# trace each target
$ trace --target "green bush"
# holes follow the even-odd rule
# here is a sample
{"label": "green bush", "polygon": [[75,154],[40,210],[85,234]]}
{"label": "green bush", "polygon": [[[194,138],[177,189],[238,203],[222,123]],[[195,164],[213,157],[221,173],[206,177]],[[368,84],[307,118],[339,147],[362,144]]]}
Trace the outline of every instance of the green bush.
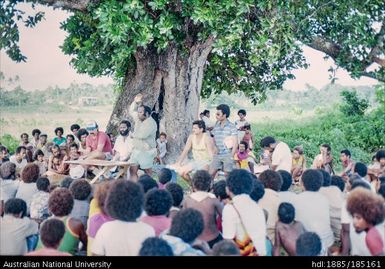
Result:
{"label": "green bush", "polygon": [[20,141],[14,137],[9,134],[4,134],[4,135],[0,137],[0,143],[8,149],[11,154],[13,154],[18,146],[19,146]]}

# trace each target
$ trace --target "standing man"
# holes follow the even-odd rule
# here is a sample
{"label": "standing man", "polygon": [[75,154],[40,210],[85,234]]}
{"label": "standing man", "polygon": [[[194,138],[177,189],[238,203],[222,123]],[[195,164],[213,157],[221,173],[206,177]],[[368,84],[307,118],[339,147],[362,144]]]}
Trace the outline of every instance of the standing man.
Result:
{"label": "standing man", "polygon": [[138,176],[137,172],[138,172],[139,167],[145,171],[145,173],[151,176],[152,174],[152,167],[154,158],[157,156],[156,139],[157,125],[155,121],[151,116],[151,109],[147,106],[143,105],[142,100],[142,95],[138,94],[135,98],[133,102],[130,107],[130,115],[134,118],[135,124],[135,129],[132,135],[133,141],[133,148],[131,156],[129,161],[131,165],[130,168],[130,173],[132,180],[137,181]]}
{"label": "standing man", "polygon": [[261,140],[260,145],[263,149],[268,151],[272,153],[271,167],[270,168],[275,171],[282,170],[284,170],[290,173],[291,173],[292,161],[292,155],[291,151],[289,147],[286,143],[282,142],[278,142],[272,137],[267,136],[269,137],[265,137]]}
{"label": "standing man", "polygon": [[238,143],[237,130],[234,124],[229,121],[228,118],[230,115],[230,110],[229,106],[225,104],[221,104],[216,108],[217,110],[216,115],[217,121],[211,133],[214,137],[215,145],[217,149],[213,157],[213,160],[210,166],[210,173],[214,179],[217,172],[221,169],[226,175],[233,170],[235,166],[233,156],[237,153]]}

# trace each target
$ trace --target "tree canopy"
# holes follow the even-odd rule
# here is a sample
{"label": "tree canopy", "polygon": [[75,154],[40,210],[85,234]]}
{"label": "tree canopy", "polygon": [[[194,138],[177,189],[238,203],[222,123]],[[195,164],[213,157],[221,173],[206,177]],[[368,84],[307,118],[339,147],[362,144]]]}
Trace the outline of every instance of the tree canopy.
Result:
{"label": "tree canopy", "polygon": [[[319,1],[313,0],[298,1],[294,0],[264,0],[260,1],[250,0],[125,0],[96,1],[82,0],[41,0],[28,2],[45,4],[74,11],[72,15],[63,23],[62,28],[69,33],[62,46],[64,53],[72,56],[71,64],[81,73],[86,73],[92,76],[112,75],[122,86],[129,71],[135,69],[135,53],[144,49],[160,52],[171,46],[179,48],[181,53],[185,53],[198,42],[203,42],[210,38],[214,40],[213,47],[208,58],[201,95],[206,96],[224,91],[231,93],[243,91],[254,103],[264,99],[266,90],[280,89],[286,79],[293,79],[292,69],[308,66],[302,54],[301,46],[306,45],[323,52],[329,57],[333,58],[338,66],[346,69],[354,79],[365,75],[385,82],[385,2],[381,0],[364,1],[360,0]],[[14,61],[26,61],[18,46],[19,35],[17,22],[22,21],[27,26],[33,26],[42,18],[44,14],[26,15],[16,7],[20,0],[5,0],[1,6],[0,14],[1,26],[1,46]]]}

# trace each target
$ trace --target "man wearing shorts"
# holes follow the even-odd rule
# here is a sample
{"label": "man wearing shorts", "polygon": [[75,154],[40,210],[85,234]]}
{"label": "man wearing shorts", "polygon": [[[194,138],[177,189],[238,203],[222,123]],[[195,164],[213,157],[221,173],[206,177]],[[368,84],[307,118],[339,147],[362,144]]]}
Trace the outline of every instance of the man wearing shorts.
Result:
{"label": "man wearing shorts", "polygon": [[129,111],[135,122],[135,126],[134,131],[132,135],[133,141],[133,148],[129,162],[131,163],[130,169],[130,173],[132,181],[137,181],[138,176],[137,172],[138,172],[139,167],[145,171],[145,173],[151,176],[152,172],[153,160],[157,156],[156,141],[156,137],[157,125],[155,121],[151,116],[151,110],[149,107],[142,104],[142,95],[138,94],[131,105]]}
{"label": "man wearing shorts", "polygon": [[211,133],[212,133],[217,151],[214,155],[213,160],[210,166],[210,174],[212,175],[213,179],[218,171],[218,170],[222,170],[226,175],[234,169],[234,161],[233,156],[236,154],[238,146],[238,135],[237,130],[234,124],[229,121],[228,118],[230,115],[230,110],[229,106],[225,104],[222,104],[217,107],[216,117],[217,121]]}

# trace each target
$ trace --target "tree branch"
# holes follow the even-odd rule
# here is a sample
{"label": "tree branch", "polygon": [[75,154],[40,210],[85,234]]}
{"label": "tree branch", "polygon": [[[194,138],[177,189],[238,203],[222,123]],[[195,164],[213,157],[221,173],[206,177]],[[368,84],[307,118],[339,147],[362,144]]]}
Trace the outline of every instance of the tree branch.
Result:
{"label": "tree branch", "polygon": [[28,0],[28,2],[40,3],[41,4],[51,6],[55,8],[59,8],[63,9],[72,10],[85,11],[87,10],[87,6],[91,3],[97,3],[100,1],[98,0]]}

